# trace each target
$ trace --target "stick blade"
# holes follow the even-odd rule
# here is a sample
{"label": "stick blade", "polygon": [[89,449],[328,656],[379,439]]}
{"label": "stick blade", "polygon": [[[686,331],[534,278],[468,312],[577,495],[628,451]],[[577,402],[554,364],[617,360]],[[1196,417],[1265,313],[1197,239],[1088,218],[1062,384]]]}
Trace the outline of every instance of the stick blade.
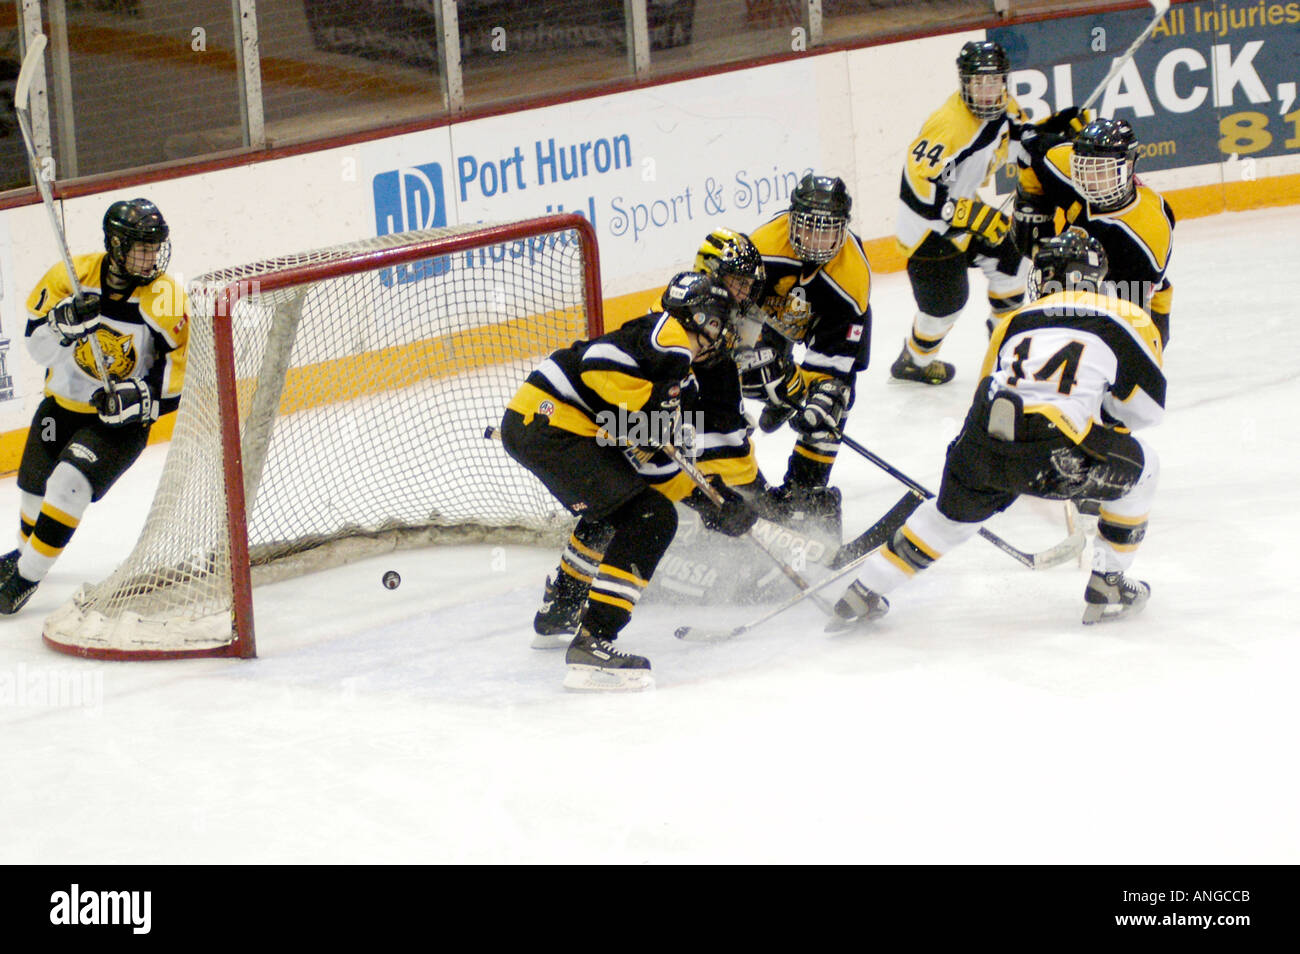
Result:
{"label": "stick blade", "polygon": [[1082,526],[1076,525],[1067,538],[1060,543],[1048,549],[1034,554],[1032,562],[1032,569],[1037,570],[1049,568],[1072,561],[1082,552],[1086,543],[1086,535]]}
{"label": "stick blade", "polygon": [[27,111],[30,94],[30,88],[36,72],[40,67],[47,42],[46,36],[41,32],[30,38],[28,49],[24,57],[18,78],[15,87],[15,105],[18,110]]}
{"label": "stick blade", "polygon": [[745,632],[748,627],[742,626],[729,630],[712,630],[689,626],[681,626],[675,630],[674,635],[677,639],[696,642],[721,642],[729,640]]}

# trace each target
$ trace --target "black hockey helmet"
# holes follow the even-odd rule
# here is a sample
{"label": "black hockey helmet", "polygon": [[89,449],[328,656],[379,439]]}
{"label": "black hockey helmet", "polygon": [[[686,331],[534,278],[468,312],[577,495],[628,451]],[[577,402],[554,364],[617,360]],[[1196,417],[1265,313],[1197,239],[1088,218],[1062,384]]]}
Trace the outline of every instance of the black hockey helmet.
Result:
{"label": "black hockey helmet", "polygon": [[755,304],[763,297],[766,281],[766,273],[762,256],[746,234],[719,227],[708,234],[699,248],[695,261],[695,271],[710,276],[728,292],[739,307]]}
{"label": "black hockey helmet", "polygon": [[789,235],[791,246],[802,261],[811,264],[826,264],[838,254],[845,240],[852,201],[844,181],[838,177],[820,176],[809,173],[802,178],[792,193],[789,217]]}
{"label": "black hockey helmet", "polygon": [[1073,152],[1071,162],[1071,177],[1076,187],[1093,207],[1102,211],[1117,208],[1129,201],[1135,189],[1134,176],[1138,147],[1136,136],[1130,124],[1125,119],[1094,119],[1077,133],[1073,142]]}
{"label": "black hockey helmet", "polygon": [[961,49],[956,61],[962,100],[976,118],[988,120],[1000,117],[1005,113],[1007,102],[1006,80],[1009,72],[1009,59],[1004,49],[996,41],[968,41]]}
{"label": "black hockey helmet", "polygon": [[1056,292],[1074,290],[1097,292],[1108,269],[1107,256],[1100,242],[1076,225],[1059,235],[1042,239],[1034,248],[1028,284],[1028,294],[1031,299],[1037,299]]}
{"label": "black hockey helmet", "polygon": [[695,333],[700,339],[701,349],[695,363],[704,363],[718,356],[731,345],[735,333],[733,323],[733,308],[729,294],[709,276],[695,271],[680,272],[671,279],[662,297],[662,304],[665,311],[680,322],[686,330]]}
{"label": "black hockey helmet", "polygon": [[148,199],[139,198],[115,202],[108,207],[103,222],[105,245],[110,270],[137,285],[151,282],[164,272],[169,262],[171,251],[168,225],[157,207]]}

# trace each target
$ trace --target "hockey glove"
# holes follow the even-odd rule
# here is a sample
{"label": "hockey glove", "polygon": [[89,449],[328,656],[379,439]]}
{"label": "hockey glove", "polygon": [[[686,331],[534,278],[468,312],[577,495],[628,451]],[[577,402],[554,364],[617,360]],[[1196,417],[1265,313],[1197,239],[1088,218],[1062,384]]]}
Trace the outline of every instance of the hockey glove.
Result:
{"label": "hockey glove", "polygon": [[71,345],[93,332],[100,324],[100,297],[92,292],[83,296],[80,302],[75,299],[69,299],[53,307],[47,315],[47,323],[65,346]]}
{"label": "hockey glove", "polygon": [[1033,128],[1041,135],[1055,136],[1064,139],[1072,139],[1091,120],[1093,115],[1091,111],[1082,111],[1077,107],[1071,106],[1049,116],[1045,119],[1035,124]]}
{"label": "hockey glove", "polygon": [[1000,245],[1010,231],[1011,223],[1005,215],[977,199],[963,198],[946,202],[941,211],[941,217],[953,227],[981,237],[992,246]]}
{"label": "hockey glove", "polygon": [[742,396],[769,404],[779,406],[801,401],[807,385],[790,355],[768,345],[762,345],[751,349],[739,349],[733,357],[740,373]]}
{"label": "hockey glove", "polygon": [[1024,256],[1031,257],[1038,241],[1055,235],[1055,207],[1050,201],[1041,196],[1035,196],[1018,191],[1013,210],[1014,232],[1014,240],[1017,247]]}
{"label": "hockey glove", "polygon": [[715,474],[709,478],[710,485],[724,498],[721,506],[714,503],[698,488],[684,501],[700,514],[701,521],[707,529],[733,537],[742,536],[750,530],[759,518],[757,511],[737,492],[726,485]]}
{"label": "hockey glove", "polygon": [[137,426],[148,427],[158,418],[159,408],[147,384],[139,379],[129,378],[115,383],[112,393],[103,388],[96,390],[91,397],[91,402],[96,409],[101,421],[113,427]]}
{"label": "hockey glove", "polygon": [[838,379],[828,378],[819,380],[811,386],[808,401],[791,420],[791,427],[806,439],[817,441],[833,441],[839,439],[839,432],[849,404],[850,385]]}

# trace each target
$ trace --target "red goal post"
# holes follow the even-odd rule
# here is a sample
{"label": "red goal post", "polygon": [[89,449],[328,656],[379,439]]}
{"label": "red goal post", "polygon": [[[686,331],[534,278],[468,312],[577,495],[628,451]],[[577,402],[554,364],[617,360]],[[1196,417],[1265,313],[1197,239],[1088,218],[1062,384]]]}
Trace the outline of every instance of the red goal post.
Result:
{"label": "red goal post", "polygon": [[466,226],[397,234],[207,273],[189,285],[192,313],[185,384],[168,454],[148,518],[132,553],[106,581],[83,587],[44,623],[43,639],[55,650],[94,658],[137,659],[255,655],[252,586],[397,549],[448,541],[551,539],[564,533],[572,520],[535,479],[483,436],[529,371],[551,351],[604,330],[595,230],[583,216],[564,214],[492,226]]}

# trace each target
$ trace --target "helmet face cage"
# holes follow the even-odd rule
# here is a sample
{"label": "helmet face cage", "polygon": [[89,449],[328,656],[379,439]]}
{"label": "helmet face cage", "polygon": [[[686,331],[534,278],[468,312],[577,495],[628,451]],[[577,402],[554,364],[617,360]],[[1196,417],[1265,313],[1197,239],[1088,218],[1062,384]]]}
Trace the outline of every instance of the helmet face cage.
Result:
{"label": "helmet face cage", "polygon": [[1073,290],[1099,292],[1108,268],[1107,256],[1099,241],[1081,230],[1073,228],[1060,235],[1044,239],[1034,249],[1032,266],[1027,283],[1027,298],[1032,301],[1057,292]]}
{"label": "helmet face cage", "polygon": [[846,235],[847,218],[824,212],[791,211],[789,218],[789,236],[791,245],[800,259],[807,263],[820,265],[828,263],[838,254],[844,243]]}
{"label": "helmet face cage", "polygon": [[105,245],[110,269],[138,284],[148,284],[165,272],[170,260],[171,248],[169,228],[158,209],[148,200],[136,199],[111,205],[104,218]]}
{"label": "helmet face cage", "polygon": [[1075,137],[1071,159],[1071,176],[1073,183],[1089,204],[1101,210],[1116,208],[1126,202],[1133,193],[1137,143],[1131,127],[1126,121],[1101,119],[1089,124]]}
{"label": "helmet face cage", "polygon": [[788,223],[790,244],[800,259],[806,263],[820,265],[830,262],[840,251],[846,238],[851,202],[844,182],[837,177],[817,176],[810,174],[804,176],[792,194]]}
{"label": "helmet face cage", "polygon": [[961,77],[961,93],[963,101],[972,114],[981,119],[988,120],[1001,117],[1005,112],[1007,103],[1006,74],[976,74]]}
{"label": "helmet face cage", "polygon": [[1005,52],[998,44],[990,41],[973,41],[964,45],[957,59],[961,99],[972,114],[985,121],[1001,117],[1005,112],[1008,100],[1006,82],[1009,69],[1009,61]]}
{"label": "helmet face cage", "polygon": [[716,229],[706,237],[697,254],[695,265],[696,271],[709,275],[725,289],[735,303],[741,307],[756,303],[764,293],[766,281],[765,267],[760,253],[746,235],[726,229]]}

